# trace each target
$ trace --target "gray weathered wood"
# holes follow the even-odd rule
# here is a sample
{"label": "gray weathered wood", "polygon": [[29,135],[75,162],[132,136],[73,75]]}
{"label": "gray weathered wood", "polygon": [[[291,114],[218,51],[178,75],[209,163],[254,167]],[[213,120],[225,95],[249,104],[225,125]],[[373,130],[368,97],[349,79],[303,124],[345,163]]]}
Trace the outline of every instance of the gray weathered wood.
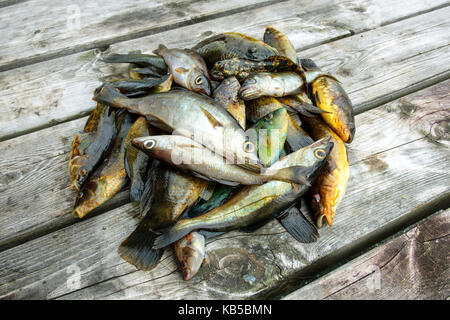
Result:
{"label": "gray weathered wood", "polygon": [[[449,88],[450,80],[356,116],[357,135],[349,150],[349,160],[351,164],[351,176],[346,195],[338,210],[333,228],[321,228],[319,242],[307,245],[298,243],[290,237],[278,223],[271,223],[253,233],[231,232],[210,241],[207,246],[209,261],[192,280],[183,283],[172,253],[166,252],[161,263],[151,272],[136,271],[134,267],[122,261],[116,253],[116,248],[137,223],[136,210],[129,204],[20,245],[0,253],[0,297],[17,299],[22,298],[111,299],[123,298],[146,299],[179,299],[222,298],[233,299],[265,297],[290,285],[316,264],[343,258],[354,248],[360,247],[395,225],[409,220],[421,214],[427,204],[442,200],[448,204],[450,197],[448,162],[450,157],[448,131],[443,120],[448,118]],[[73,273],[75,269],[81,272],[78,286]]]}
{"label": "gray weathered wood", "polygon": [[[63,218],[66,224],[66,215],[71,211],[74,194],[69,189],[66,165],[67,156],[74,134],[82,129],[82,121],[78,122],[69,122],[28,135],[5,141],[0,143],[0,151],[9,156],[0,160],[1,188],[9,191],[0,193],[0,204],[4,209],[5,214],[1,217],[0,246],[18,238],[23,239],[37,230],[52,229],[61,223],[58,219]],[[362,97],[369,96],[373,99],[394,94],[397,87],[404,87],[409,83],[416,83],[448,67],[425,53],[399,62],[401,53],[407,56],[422,49],[416,44],[427,40],[417,33],[418,26],[434,32],[444,32],[447,27],[442,28],[442,16],[447,14],[448,9],[441,9],[435,12],[365,33],[363,38],[350,38],[336,41],[335,45],[339,50],[324,50],[329,56],[328,61],[336,61],[336,68],[349,71],[355,80],[347,76],[342,79],[345,86],[350,92],[350,97],[358,109],[358,103],[363,103]],[[374,70],[380,70],[380,76],[384,77],[384,73],[394,66],[398,71],[380,85],[375,85],[377,79],[373,74]],[[359,48],[360,57],[374,57],[363,59],[365,64],[346,58],[355,54],[355,46]],[[21,159],[40,159],[32,163],[27,160],[15,164],[7,158],[23,157]],[[392,45],[396,42],[403,43],[395,50],[382,50],[383,46]],[[433,53],[439,57],[448,55],[448,49]],[[25,207],[33,206],[35,213],[31,218]],[[322,56],[318,62],[327,61],[325,53],[317,52]],[[58,199],[57,203],[50,202],[46,199]],[[306,50],[307,55],[313,50],[321,51],[318,49]],[[79,100],[78,107],[86,102]],[[365,50],[364,43],[371,46]],[[378,48],[375,53],[372,44]],[[393,55],[392,59],[388,56],[391,51]],[[28,186],[25,181],[33,181]],[[79,84],[79,88],[88,84]],[[361,85],[367,82],[367,88]],[[339,45],[344,40],[346,45]],[[336,58],[338,52],[341,59]],[[352,39],[356,44],[350,44]],[[34,197],[40,197],[38,202]],[[41,190],[37,195],[36,190]]]}
{"label": "gray weathered wood", "polygon": [[6,69],[62,55],[108,45],[112,43],[177,27],[210,17],[232,13],[238,10],[265,5],[271,2],[252,0],[243,2],[238,0],[218,1],[134,0],[125,2],[101,0],[93,2],[66,0],[58,1],[57,5],[48,0],[37,0],[17,4],[3,8],[0,12],[0,31],[4,36],[4,40],[0,46],[0,70]]}
{"label": "gray weathered wood", "polygon": [[283,299],[289,300],[322,299],[399,299],[447,299],[450,295],[450,286],[449,282],[450,272],[449,266],[450,258],[448,254],[450,222],[450,209],[435,215],[407,232],[368,252],[337,269],[290,294]]}
{"label": "gray weathered wood", "polygon": [[[286,33],[298,50],[339,38],[409,16],[415,12],[428,9],[429,5],[422,1],[397,1],[393,3],[389,0],[341,1],[310,3],[301,6],[302,10],[298,13],[299,2],[291,1],[236,14],[112,45],[108,52],[126,52],[139,49],[145,52],[152,52],[160,42],[170,47],[189,47],[210,35],[228,31],[239,31],[261,39],[266,25],[273,25]],[[431,81],[449,70],[447,65],[440,62],[448,59],[448,38],[444,37],[448,33],[447,10],[435,12],[382,28],[377,32],[366,33],[301,53],[301,56],[313,57],[325,70],[335,73],[352,93],[370,78],[376,83],[381,75],[401,76],[404,68],[409,71],[397,80],[397,88],[408,88],[417,81]],[[9,138],[85,115],[93,109],[92,92],[110,74],[117,73],[120,68],[116,65],[107,65],[97,60],[101,51],[92,50],[0,73],[0,85],[3,89],[0,99],[0,140]],[[367,102],[364,92],[354,96],[355,104]],[[404,52],[410,52],[411,58],[401,62]],[[365,67],[370,59],[372,70]],[[421,37],[421,30],[427,30],[427,34]],[[433,4],[438,6],[445,2],[439,1]]]}

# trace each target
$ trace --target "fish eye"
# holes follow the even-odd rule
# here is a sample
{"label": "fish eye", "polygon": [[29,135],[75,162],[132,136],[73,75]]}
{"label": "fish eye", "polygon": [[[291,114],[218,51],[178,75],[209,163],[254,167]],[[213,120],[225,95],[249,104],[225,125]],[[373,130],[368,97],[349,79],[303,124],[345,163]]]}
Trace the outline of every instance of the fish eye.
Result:
{"label": "fish eye", "polygon": [[317,193],[312,196],[312,201],[316,203],[319,203],[320,201],[320,195]]}
{"label": "fish eye", "polygon": [[255,150],[255,146],[252,142],[248,141],[244,142],[243,146],[243,150],[248,153],[254,152]]}
{"label": "fish eye", "polygon": [[82,169],[81,171],[80,169],[80,174],[81,176],[85,176],[87,174],[87,170],[86,169]]}
{"label": "fish eye", "polygon": [[273,113],[271,113],[267,115],[266,118],[267,119],[269,120],[273,118]]}
{"label": "fish eye", "polygon": [[323,149],[318,149],[314,151],[314,155],[319,159],[324,159],[326,156],[326,151]]}
{"label": "fish eye", "polygon": [[156,145],[156,141],[154,140],[150,140],[152,139],[145,141],[144,146],[145,149],[151,149]]}
{"label": "fish eye", "polygon": [[254,47],[250,47],[249,49],[248,47],[248,52],[252,54],[256,53],[257,49]]}
{"label": "fish eye", "polygon": [[202,77],[197,77],[195,80],[195,84],[200,85],[204,82],[203,81]]}

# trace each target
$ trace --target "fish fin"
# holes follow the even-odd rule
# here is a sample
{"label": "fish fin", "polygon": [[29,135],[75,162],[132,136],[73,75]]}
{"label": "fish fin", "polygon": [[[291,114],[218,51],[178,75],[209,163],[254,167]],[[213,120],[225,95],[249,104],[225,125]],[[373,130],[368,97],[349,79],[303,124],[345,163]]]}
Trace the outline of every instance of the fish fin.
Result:
{"label": "fish fin", "polygon": [[283,168],[276,170],[272,173],[264,173],[270,175],[273,179],[289,182],[297,183],[302,185],[311,186],[311,184],[306,177],[308,172],[310,168],[302,166],[292,166]]}
{"label": "fish fin", "polygon": [[127,98],[125,94],[120,93],[118,89],[116,89],[110,85],[104,84],[104,85],[96,89],[94,95],[93,100],[115,107],[122,108],[124,107],[118,103],[117,99],[123,98]]}
{"label": "fish fin", "polygon": [[215,183],[209,183],[202,192],[200,196],[203,200],[208,201],[210,199],[214,192],[215,187]]}
{"label": "fish fin", "polygon": [[189,72],[189,70],[185,68],[181,67],[179,67],[174,70],[174,71],[178,73],[183,74]]}
{"label": "fish fin", "polygon": [[291,207],[291,208],[285,211],[281,216],[277,217],[277,219],[290,235],[298,241],[302,243],[309,243],[316,242],[319,237],[319,234],[317,229],[303,214],[300,210],[295,207]]}
{"label": "fish fin", "polygon": [[167,48],[165,45],[161,44],[159,44],[158,48],[153,51],[153,53],[159,55],[163,54],[164,51],[168,49]]}
{"label": "fish fin", "polygon": [[219,236],[226,233],[227,232],[215,231],[203,230],[199,230],[198,233],[202,234],[205,238],[206,239],[208,239]]}
{"label": "fish fin", "polygon": [[149,271],[155,267],[164,253],[164,249],[154,249],[152,248],[155,238],[157,235],[147,228],[144,224],[140,223],[130,236],[122,242],[118,249],[118,252],[122,259],[134,265],[138,270]]}
{"label": "fish fin", "polygon": [[237,163],[238,166],[251,171],[260,173],[262,171],[260,170],[264,168],[261,164],[246,163],[242,163],[244,164]]}
{"label": "fish fin", "polygon": [[191,232],[190,228],[188,228],[176,229],[174,226],[167,231],[159,235],[154,239],[153,248],[154,249],[160,249],[165,247],[182,238]]}
{"label": "fish fin", "polygon": [[205,176],[201,174],[194,171],[190,171],[191,174],[196,177],[199,178],[209,181],[213,181],[217,182],[221,184],[232,186],[236,186],[240,184],[236,182],[227,181],[219,179],[211,178]]}
{"label": "fish fin", "polygon": [[212,115],[206,110],[204,108],[200,107],[200,108],[204,114],[207,118],[210,123],[213,127],[214,128],[218,126],[223,127],[223,125]]}
{"label": "fish fin", "polygon": [[129,165],[127,156],[128,152],[128,150],[129,149],[125,148],[124,159],[124,167],[128,177],[131,179],[132,179],[131,171]]}

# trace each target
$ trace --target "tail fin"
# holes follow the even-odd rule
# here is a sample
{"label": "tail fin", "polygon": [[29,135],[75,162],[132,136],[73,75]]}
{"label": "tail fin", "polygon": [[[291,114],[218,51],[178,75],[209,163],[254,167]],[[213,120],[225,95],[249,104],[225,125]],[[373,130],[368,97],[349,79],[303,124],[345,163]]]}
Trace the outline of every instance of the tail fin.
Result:
{"label": "tail fin", "polygon": [[181,220],[180,221],[167,231],[156,237],[154,240],[153,248],[156,249],[160,249],[165,247],[182,238],[188,234],[192,231],[191,228],[176,228],[177,225]]}
{"label": "tail fin", "polygon": [[141,223],[138,226],[128,238],[122,242],[118,249],[118,252],[122,259],[134,265],[138,270],[149,271],[155,267],[164,253],[164,249],[154,249],[152,248],[155,238],[157,235],[150,230]]}
{"label": "tail fin", "polygon": [[165,45],[161,44],[159,44],[158,48],[153,51],[153,53],[159,55],[163,54],[164,51],[168,49],[167,48]]}
{"label": "tail fin", "polygon": [[291,166],[286,168],[276,169],[271,171],[269,167],[264,174],[269,176],[273,179],[287,182],[291,182],[302,185],[311,186],[310,182],[307,178],[312,168],[301,166]]}
{"label": "tail fin", "polygon": [[281,216],[277,218],[280,223],[286,230],[292,236],[298,241],[302,243],[309,243],[316,242],[319,237],[318,229],[311,223],[307,219],[300,210],[295,207],[291,207]]}
{"label": "tail fin", "polygon": [[115,107],[121,108],[123,107],[118,101],[118,99],[127,98],[126,96],[121,93],[116,89],[109,85],[105,84],[95,90],[93,100]]}

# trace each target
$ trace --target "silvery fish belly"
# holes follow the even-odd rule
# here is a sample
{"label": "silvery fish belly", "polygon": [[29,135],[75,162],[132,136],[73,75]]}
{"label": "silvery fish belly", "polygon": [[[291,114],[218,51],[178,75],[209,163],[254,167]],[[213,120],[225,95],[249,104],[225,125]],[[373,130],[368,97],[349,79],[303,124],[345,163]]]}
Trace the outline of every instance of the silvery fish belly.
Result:
{"label": "silvery fish belly", "polygon": [[249,76],[244,82],[241,87],[239,94],[242,99],[247,100],[255,99],[264,96],[281,97],[301,93],[304,89],[304,80],[297,72],[281,72],[279,73],[256,73]]}

